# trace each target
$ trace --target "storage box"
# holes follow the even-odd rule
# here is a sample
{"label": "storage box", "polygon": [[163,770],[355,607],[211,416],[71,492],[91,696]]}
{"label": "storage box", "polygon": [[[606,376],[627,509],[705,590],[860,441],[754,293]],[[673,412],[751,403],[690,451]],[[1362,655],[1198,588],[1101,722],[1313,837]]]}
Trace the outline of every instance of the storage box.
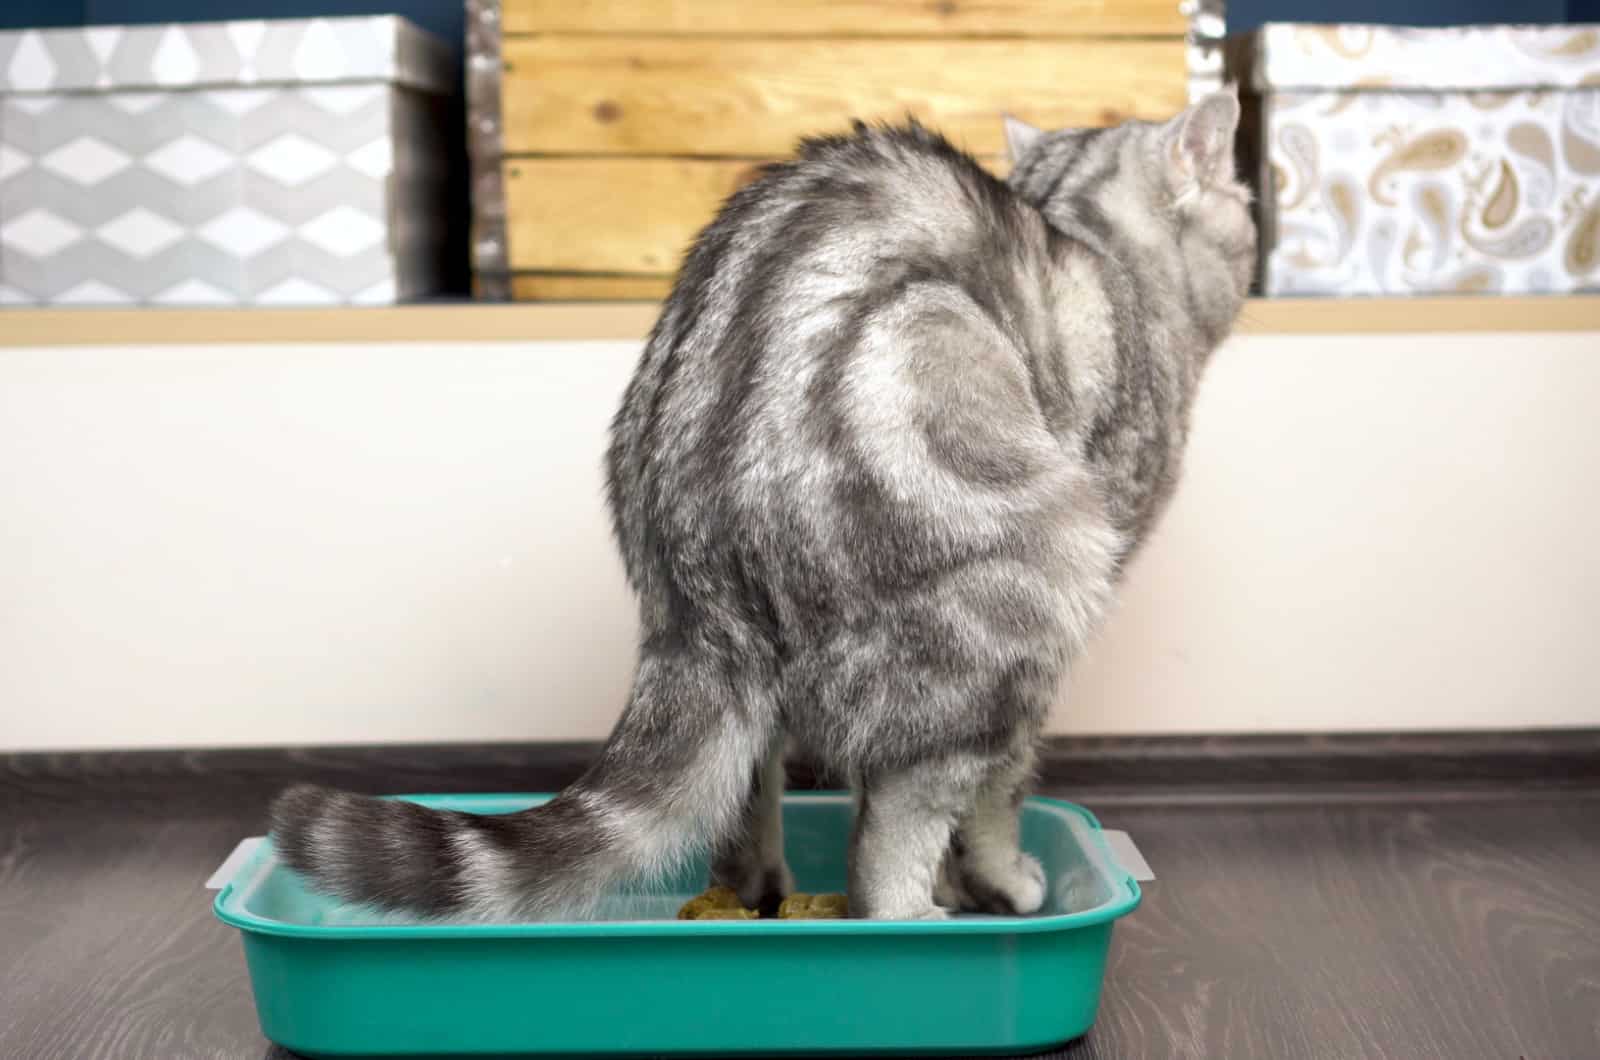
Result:
{"label": "storage box", "polygon": [[1600,289],[1600,26],[1415,29],[1369,26],[1269,25],[1229,46],[1230,72],[1246,86],[1244,144],[1259,183],[1263,255],[1262,292],[1271,295],[1479,292],[1563,292]]}
{"label": "storage box", "polygon": [[387,303],[431,292],[438,286],[447,221],[449,99],[456,82],[453,56],[442,42],[394,16],[88,28],[0,33],[0,302],[30,304],[288,304]]}

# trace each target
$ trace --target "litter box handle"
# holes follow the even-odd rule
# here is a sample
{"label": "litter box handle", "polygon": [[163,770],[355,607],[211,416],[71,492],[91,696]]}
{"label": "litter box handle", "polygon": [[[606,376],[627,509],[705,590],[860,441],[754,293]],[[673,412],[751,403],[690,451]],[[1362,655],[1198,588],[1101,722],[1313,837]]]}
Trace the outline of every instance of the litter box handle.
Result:
{"label": "litter box handle", "polygon": [[1155,880],[1155,876],[1147,861],[1137,847],[1128,832],[1117,830],[1102,830],[1101,834],[1111,854],[1113,862],[1137,882],[1147,882]]}
{"label": "litter box handle", "polygon": [[205,882],[205,887],[210,890],[219,890],[231,882],[238,870],[265,840],[265,835],[241,839],[226,858],[208,878]]}

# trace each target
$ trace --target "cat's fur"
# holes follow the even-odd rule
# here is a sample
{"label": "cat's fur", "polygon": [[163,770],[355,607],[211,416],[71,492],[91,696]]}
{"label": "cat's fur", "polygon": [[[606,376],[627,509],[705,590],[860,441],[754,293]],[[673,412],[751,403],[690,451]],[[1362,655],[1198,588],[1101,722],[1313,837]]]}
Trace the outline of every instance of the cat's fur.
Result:
{"label": "cat's fur", "polygon": [[1172,493],[1200,371],[1239,313],[1253,265],[1254,233],[1230,157],[1239,104],[1223,92],[1166,123],[1047,133],[1008,121],[1016,168],[1004,184],[935,134],[914,124],[817,139],[732,197],[690,250],[614,422],[607,467],[616,534],[640,607],[642,642],[631,700],[596,765],[545,807],[507,816],[477,817],[301,786],[275,803],[272,828],[282,857],[316,886],[343,898],[432,915],[530,919],[581,914],[610,883],[660,872],[699,844],[713,849],[713,878],[768,906],[789,889],[778,810],[785,740],[853,778],[859,806],[850,859],[852,910],[869,918],[940,918],[948,906],[1026,914],[1045,901],[1043,873],[1018,847],[1017,816],[1041,725],[1064,672],[1104,615],[1121,569]]}

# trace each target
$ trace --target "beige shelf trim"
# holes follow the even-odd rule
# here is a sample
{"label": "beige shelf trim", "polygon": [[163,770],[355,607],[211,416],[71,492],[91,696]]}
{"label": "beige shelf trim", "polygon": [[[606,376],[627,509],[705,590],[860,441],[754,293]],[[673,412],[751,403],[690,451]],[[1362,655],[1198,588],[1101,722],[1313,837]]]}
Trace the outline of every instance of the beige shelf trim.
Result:
{"label": "beige shelf trim", "polygon": [[[253,343],[344,343],[641,340],[654,322],[659,307],[655,303],[493,304],[426,305],[377,308],[284,309],[0,309],[0,346],[173,345]],[[1298,334],[1600,331],[1600,296],[1356,299],[1255,299],[1246,307],[1238,331],[1250,334]]]}

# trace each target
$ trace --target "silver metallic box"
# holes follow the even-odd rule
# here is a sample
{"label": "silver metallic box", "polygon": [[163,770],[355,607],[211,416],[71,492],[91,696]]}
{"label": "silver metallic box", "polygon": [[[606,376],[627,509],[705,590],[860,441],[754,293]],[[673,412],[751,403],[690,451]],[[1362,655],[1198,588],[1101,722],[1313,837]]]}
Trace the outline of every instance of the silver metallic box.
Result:
{"label": "silver metallic box", "polygon": [[444,43],[397,17],[361,17],[102,27],[0,33],[0,304],[391,304],[434,291],[440,282],[447,218],[449,98],[456,90],[455,60]]}

